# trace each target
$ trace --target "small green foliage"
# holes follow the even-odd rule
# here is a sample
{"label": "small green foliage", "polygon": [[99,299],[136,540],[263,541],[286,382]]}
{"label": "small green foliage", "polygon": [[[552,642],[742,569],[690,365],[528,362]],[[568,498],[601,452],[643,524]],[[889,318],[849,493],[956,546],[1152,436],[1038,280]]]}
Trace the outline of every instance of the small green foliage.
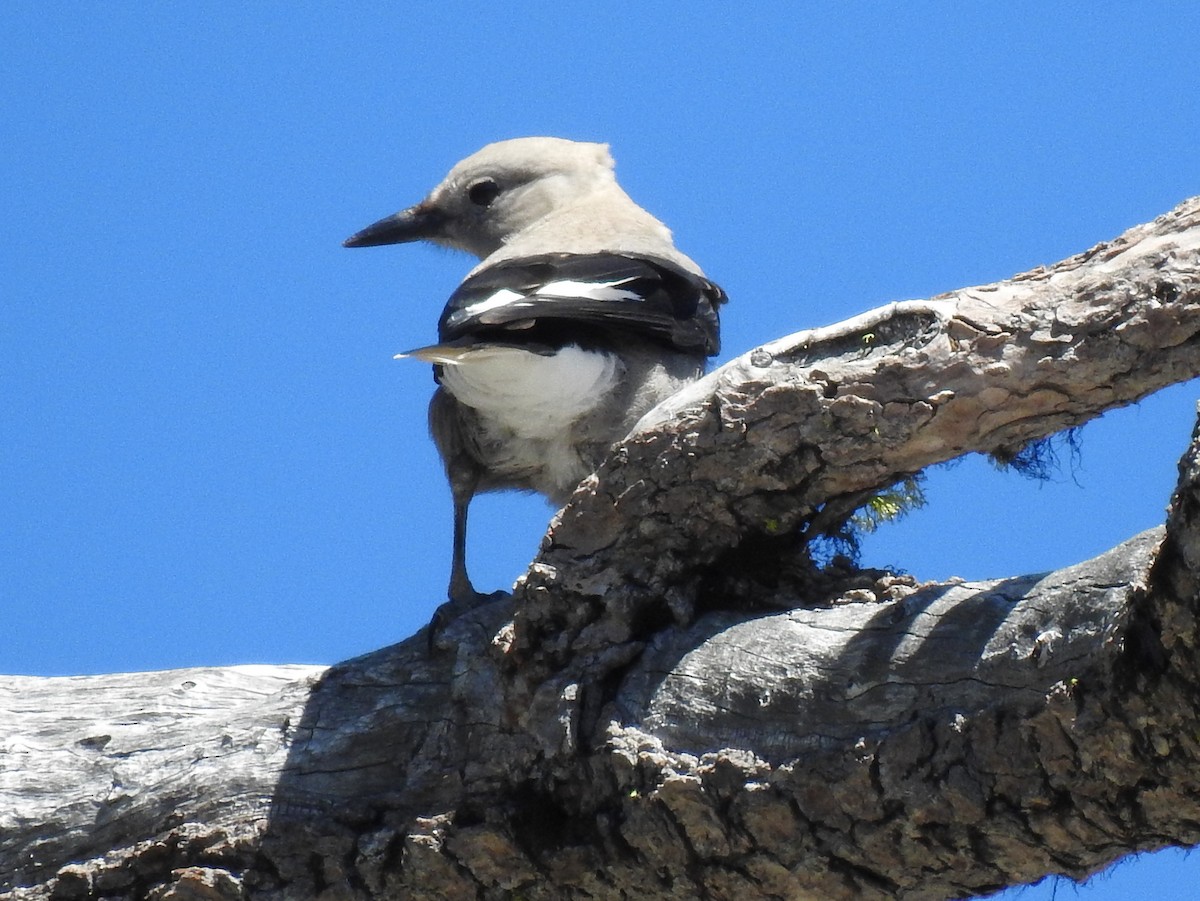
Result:
{"label": "small green foliage", "polygon": [[776,535],[780,533],[781,525],[778,519],[770,518],[763,523],[763,530],[770,535]]}
{"label": "small green foliage", "polygon": [[841,519],[824,523],[822,528],[806,539],[810,557],[816,566],[824,568],[840,557],[852,566],[857,564],[861,549],[861,536],[887,523],[891,523],[927,503],[921,486],[922,476],[918,473],[878,493],[869,496],[865,502],[851,513],[843,513]]}
{"label": "small green foliage", "polygon": [[919,479],[915,477],[911,477],[874,496],[851,517],[850,524],[852,528],[862,532],[872,532],[881,525],[895,521],[912,511],[925,505],[926,501]]}

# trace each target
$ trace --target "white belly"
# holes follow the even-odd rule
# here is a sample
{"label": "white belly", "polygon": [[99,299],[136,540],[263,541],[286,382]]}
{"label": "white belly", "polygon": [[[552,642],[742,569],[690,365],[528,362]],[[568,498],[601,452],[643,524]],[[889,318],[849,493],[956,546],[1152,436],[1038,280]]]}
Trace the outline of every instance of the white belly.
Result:
{"label": "white belly", "polygon": [[444,389],[478,413],[485,433],[479,442],[489,468],[515,475],[528,473],[537,489],[553,497],[573,488],[593,467],[578,455],[576,425],[611,393],[623,370],[617,356],[568,346],[549,356],[511,347],[481,345],[444,362],[440,380]]}
{"label": "white belly", "polygon": [[569,345],[552,355],[542,355],[511,347],[485,346],[462,355],[455,362],[443,365],[441,380],[443,385],[459,402],[476,410],[485,417],[503,425],[518,436],[528,438],[550,438],[568,429],[602,400],[615,385],[621,366],[614,355],[583,350]]}

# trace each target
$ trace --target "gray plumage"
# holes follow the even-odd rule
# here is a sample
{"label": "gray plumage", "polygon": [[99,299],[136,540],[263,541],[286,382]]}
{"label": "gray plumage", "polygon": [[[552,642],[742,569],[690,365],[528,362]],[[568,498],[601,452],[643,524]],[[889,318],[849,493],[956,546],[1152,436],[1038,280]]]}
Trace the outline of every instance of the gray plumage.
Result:
{"label": "gray plumage", "polygon": [[561,505],[646,411],[703,373],[707,357],[719,350],[718,307],[726,297],[673,243],[668,228],[634,203],[617,183],[607,146],[552,138],[523,138],[491,144],[456,165],[424,201],[368,227],[344,242],[352,247],[425,240],[471,253],[482,259],[448,301],[439,323],[439,343],[404,353],[434,364],[439,386],[430,404],[430,428],[447,472],[455,504],[453,560],[449,594],[453,602],[474,603],[479,597],[468,579],[465,558],[467,508],[475,493],[506,488],[535,490]]}

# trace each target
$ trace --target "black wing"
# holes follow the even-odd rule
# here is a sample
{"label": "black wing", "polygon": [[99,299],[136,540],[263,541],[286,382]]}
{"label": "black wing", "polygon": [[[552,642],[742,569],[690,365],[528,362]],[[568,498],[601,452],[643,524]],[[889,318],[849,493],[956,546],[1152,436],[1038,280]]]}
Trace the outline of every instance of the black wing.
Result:
{"label": "black wing", "polygon": [[466,279],[448,300],[439,322],[439,341],[447,342],[466,337],[508,340],[535,339],[549,334],[585,335],[589,332],[632,334],[664,342],[679,350],[716,355],[720,348],[718,306],[728,299],[717,285],[662,258],[611,253],[593,254],[549,254],[500,262]]}

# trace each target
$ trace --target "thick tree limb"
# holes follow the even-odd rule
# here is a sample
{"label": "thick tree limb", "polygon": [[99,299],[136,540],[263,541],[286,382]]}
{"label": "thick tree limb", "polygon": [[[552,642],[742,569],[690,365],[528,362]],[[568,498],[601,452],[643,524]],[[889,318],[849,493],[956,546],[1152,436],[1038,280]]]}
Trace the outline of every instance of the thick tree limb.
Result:
{"label": "thick tree limb", "polygon": [[[1200,372],[1200,199],[1077,258],[1003,283],[885,309],[843,325],[781,339],[724,367],[642,425],[562,512],[513,602],[493,603],[450,625],[430,649],[428,635],[324,671],[307,668],[242,668],[72,679],[0,681],[6,728],[0,759],[0,882],[12,898],[730,898],[937,898],[978,894],[1055,872],[1081,876],[1132,850],[1200,841],[1197,592],[1200,569],[1200,436],[1187,453],[1168,523],[1087,563],[1043,576],[925,586],[865,573],[842,596],[777,557],[825,506],[972,449],[1000,453]],[[763,601],[796,608],[765,614]]]}
{"label": "thick tree limb", "polygon": [[566,655],[598,653],[615,640],[636,639],[639,620],[663,621],[662,598],[693,596],[709,565],[749,539],[792,531],[841,496],[882,488],[926,467],[976,450],[1010,457],[1021,446],[1200,373],[1200,197],[1071,259],[989,286],[964,289],[926,301],[894,304],[836,326],[793,334],[736,359],[657,409],[575,496],[556,521],[524,586],[518,618],[532,655],[555,669]]}

